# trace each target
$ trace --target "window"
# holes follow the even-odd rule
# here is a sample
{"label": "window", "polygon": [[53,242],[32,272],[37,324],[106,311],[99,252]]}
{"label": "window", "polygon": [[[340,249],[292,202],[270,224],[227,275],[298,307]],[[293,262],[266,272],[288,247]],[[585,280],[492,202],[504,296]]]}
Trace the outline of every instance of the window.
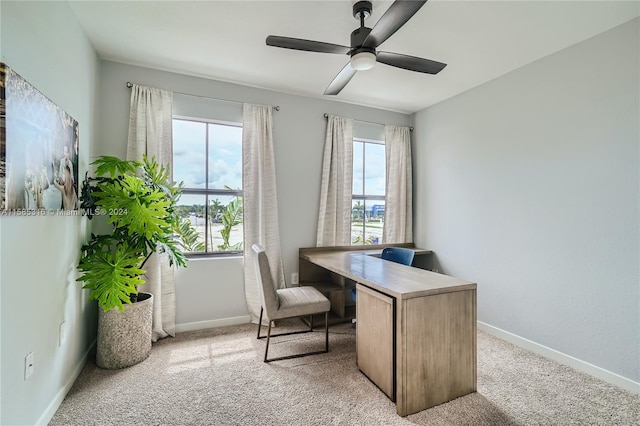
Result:
{"label": "window", "polygon": [[183,194],[178,204],[182,216],[188,218],[197,232],[191,235],[188,252],[194,254],[241,253],[243,248],[242,171],[242,126],[238,123],[217,122],[209,120],[173,117],[173,176],[175,181],[184,183]]}
{"label": "window", "polygon": [[353,147],[353,182],[351,228],[351,245],[368,245],[381,243],[384,223],[385,207],[385,191],[386,177],[385,146],[383,141],[354,138]]}

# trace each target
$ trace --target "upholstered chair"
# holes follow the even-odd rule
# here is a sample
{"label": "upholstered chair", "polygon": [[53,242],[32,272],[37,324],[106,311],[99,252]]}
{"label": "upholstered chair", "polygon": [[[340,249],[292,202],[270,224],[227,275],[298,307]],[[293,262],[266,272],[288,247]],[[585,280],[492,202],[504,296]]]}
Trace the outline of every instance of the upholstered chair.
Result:
{"label": "upholstered chair", "polygon": [[[255,243],[252,248],[255,254],[254,259],[257,279],[261,300],[260,318],[258,324],[258,339],[266,338],[264,362],[269,362],[278,360],[328,352],[329,348],[328,335],[328,313],[330,309],[330,301],[319,291],[315,288],[310,286],[304,286],[279,289],[275,289],[267,256],[263,247]],[[321,351],[310,352],[268,359],[268,353],[270,338],[279,336],[310,332],[313,331],[313,315],[325,313],[325,349]],[[276,320],[305,316],[309,316],[310,329],[271,335],[272,323]],[[262,320],[264,313],[268,322],[267,336],[260,336]]]}

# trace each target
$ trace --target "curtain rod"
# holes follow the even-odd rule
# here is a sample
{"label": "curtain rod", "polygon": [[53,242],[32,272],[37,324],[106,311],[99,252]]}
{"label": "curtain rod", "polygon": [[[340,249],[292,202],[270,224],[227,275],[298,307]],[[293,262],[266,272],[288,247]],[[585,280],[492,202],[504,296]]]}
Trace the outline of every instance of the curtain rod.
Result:
{"label": "curtain rod", "polygon": [[[200,95],[196,95],[187,93],[174,91],[173,93],[177,93],[183,95],[197,97],[201,98],[214,100],[226,102],[241,104],[243,104],[243,102],[234,101],[225,99],[209,97]],[[128,88],[132,88],[134,83],[128,82],[127,81],[126,86]],[[279,111],[281,107],[277,106],[273,106],[274,111]]]}
{"label": "curtain rod", "polygon": [[[357,121],[372,124],[380,125],[385,126],[385,124],[374,122],[366,121],[362,120],[358,120],[354,119],[354,121]],[[324,113],[324,117],[325,119],[329,117],[329,115],[328,113]],[[410,131],[413,131],[414,129],[413,127],[409,127]]]}

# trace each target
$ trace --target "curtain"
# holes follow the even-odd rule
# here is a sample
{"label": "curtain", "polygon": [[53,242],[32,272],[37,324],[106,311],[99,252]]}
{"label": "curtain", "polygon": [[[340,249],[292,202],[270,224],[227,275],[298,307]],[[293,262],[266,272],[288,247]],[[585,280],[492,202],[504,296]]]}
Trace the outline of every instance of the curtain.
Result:
{"label": "curtain", "polygon": [[[127,153],[127,160],[142,160],[144,154],[150,158],[155,157],[158,163],[171,167],[172,159],[172,113],[173,93],[162,90],[133,84],[131,91],[129,131]],[[165,254],[159,255],[154,253],[145,264],[143,268],[147,271],[145,284],[139,287],[140,291],[152,294],[154,298],[153,305],[152,342],[168,336],[175,336],[175,287],[173,269],[169,264]]]}
{"label": "curtain", "polygon": [[351,245],[351,218],[352,206],[351,202],[353,187],[353,120],[342,117],[328,115],[327,123],[322,172],[320,203],[318,219],[317,240],[317,246],[336,246]]}
{"label": "curtain", "polygon": [[412,230],[412,166],[410,136],[410,128],[401,126],[385,126],[386,177],[385,214],[385,220],[383,232],[383,243],[401,243],[413,241]]}
{"label": "curtain", "polygon": [[274,286],[279,289],[285,287],[285,281],[280,246],[277,201],[275,161],[274,157],[272,127],[272,107],[244,104],[243,109],[243,208],[245,296],[252,323],[258,323],[261,301],[253,258],[255,254],[250,247],[257,242],[265,248],[273,278]]}

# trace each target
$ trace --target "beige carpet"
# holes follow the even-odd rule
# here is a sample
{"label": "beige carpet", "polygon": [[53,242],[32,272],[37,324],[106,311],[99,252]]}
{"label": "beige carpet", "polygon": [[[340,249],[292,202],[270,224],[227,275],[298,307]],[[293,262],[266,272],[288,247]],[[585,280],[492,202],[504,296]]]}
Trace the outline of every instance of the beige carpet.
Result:
{"label": "beige carpet", "polygon": [[[397,416],[394,405],[355,366],[355,330],[348,324],[330,327],[330,353],[264,364],[262,360],[265,342],[256,340],[254,325],[235,326],[185,333],[155,343],[150,358],[135,366],[117,371],[100,370],[92,361],[87,365],[49,425],[386,425],[640,425],[640,397],[529,352],[482,332],[478,333],[478,392],[404,418]],[[307,334],[281,337],[271,342],[270,356],[284,355],[294,351],[304,351],[322,347],[323,335],[321,331]]]}

